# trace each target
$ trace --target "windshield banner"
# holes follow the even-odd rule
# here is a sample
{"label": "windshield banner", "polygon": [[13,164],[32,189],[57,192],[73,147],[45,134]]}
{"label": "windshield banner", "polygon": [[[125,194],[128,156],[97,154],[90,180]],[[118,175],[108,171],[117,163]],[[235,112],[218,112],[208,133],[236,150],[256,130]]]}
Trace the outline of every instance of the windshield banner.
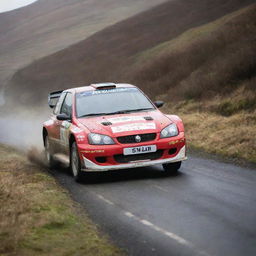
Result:
{"label": "windshield banner", "polygon": [[108,94],[116,93],[131,92],[136,92],[139,90],[136,88],[116,88],[114,89],[110,89],[98,90],[88,91],[82,92],[77,94],[78,97],[84,97],[97,95]]}

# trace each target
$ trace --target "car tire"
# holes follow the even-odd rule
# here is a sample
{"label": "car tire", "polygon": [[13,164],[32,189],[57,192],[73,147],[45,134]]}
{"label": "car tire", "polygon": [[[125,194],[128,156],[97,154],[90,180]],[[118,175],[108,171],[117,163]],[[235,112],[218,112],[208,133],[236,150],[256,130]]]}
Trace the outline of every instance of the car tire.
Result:
{"label": "car tire", "polygon": [[46,136],[45,139],[45,157],[47,165],[50,168],[54,168],[56,166],[56,162],[53,157],[52,152],[51,146],[49,140],[48,136]]}
{"label": "car tire", "polygon": [[76,142],[73,142],[71,146],[70,159],[70,165],[71,171],[76,182],[81,182],[83,179],[84,175],[82,171],[81,170],[81,163],[77,148]]}
{"label": "car tire", "polygon": [[176,175],[181,166],[181,161],[179,162],[164,164],[163,163],[163,168],[165,172],[165,173],[174,175],[175,173]]}

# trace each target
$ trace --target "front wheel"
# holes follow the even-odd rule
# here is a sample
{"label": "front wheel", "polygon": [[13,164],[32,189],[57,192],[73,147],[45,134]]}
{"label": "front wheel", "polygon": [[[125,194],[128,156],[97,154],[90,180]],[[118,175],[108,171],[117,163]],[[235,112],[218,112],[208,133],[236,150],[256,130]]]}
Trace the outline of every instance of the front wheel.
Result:
{"label": "front wheel", "polygon": [[45,139],[45,157],[47,165],[50,168],[54,168],[56,166],[56,162],[53,157],[52,152],[52,151],[49,140],[48,136],[46,136]]}
{"label": "front wheel", "polygon": [[181,166],[181,160],[180,162],[170,163],[167,164],[163,164],[163,167],[166,173],[171,174],[177,174],[177,173]]}
{"label": "front wheel", "polygon": [[70,161],[71,163],[70,165],[73,176],[75,180],[75,181],[79,182],[82,181],[83,175],[82,171],[81,170],[81,163],[80,158],[78,152],[77,146],[75,142],[74,141],[71,147]]}

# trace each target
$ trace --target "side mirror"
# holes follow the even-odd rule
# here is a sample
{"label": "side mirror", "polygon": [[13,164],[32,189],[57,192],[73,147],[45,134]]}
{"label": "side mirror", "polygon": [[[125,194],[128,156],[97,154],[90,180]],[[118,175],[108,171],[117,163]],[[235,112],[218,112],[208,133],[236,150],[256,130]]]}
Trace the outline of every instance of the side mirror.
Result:
{"label": "side mirror", "polygon": [[56,106],[59,99],[60,98],[54,97],[49,96],[48,99],[48,104],[50,108],[55,108],[55,106]]}
{"label": "side mirror", "polygon": [[54,107],[55,109],[56,104],[53,104],[49,103],[49,107],[53,109]]}
{"label": "side mirror", "polygon": [[63,121],[67,121],[71,119],[71,117],[70,117],[65,114],[59,114],[58,116],[57,114],[57,118],[56,116],[57,120]]}
{"label": "side mirror", "polygon": [[154,103],[157,108],[161,108],[164,104],[164,102],[162,101],[155,101]]}

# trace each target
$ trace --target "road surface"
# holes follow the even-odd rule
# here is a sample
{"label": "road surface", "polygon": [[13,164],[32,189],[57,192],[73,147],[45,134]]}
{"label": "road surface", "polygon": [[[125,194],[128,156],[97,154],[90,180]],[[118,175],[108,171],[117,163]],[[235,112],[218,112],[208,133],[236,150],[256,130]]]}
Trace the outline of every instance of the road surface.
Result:
{"label": "road surface", "polygon": [[99,226],[102,230],[108,234],[115,243],[126,250],[128,255],[142,256],[159,255],[163,256],[180,255],[207,255],[212,256],[216,255],[231,256],[241,255],[252,256],[256,255],[256,171],[212,160],[190,156],[188,161],[184,162],[178,176],[167,177],[163,175],[161,166],[123,171],[112,173],[105,173],[91,177],[89,181],[79,185],[63,170],[54,171],[54,175],[64,187],[69,190],[73,198],[81,204],[86,209],[90,216]]}

